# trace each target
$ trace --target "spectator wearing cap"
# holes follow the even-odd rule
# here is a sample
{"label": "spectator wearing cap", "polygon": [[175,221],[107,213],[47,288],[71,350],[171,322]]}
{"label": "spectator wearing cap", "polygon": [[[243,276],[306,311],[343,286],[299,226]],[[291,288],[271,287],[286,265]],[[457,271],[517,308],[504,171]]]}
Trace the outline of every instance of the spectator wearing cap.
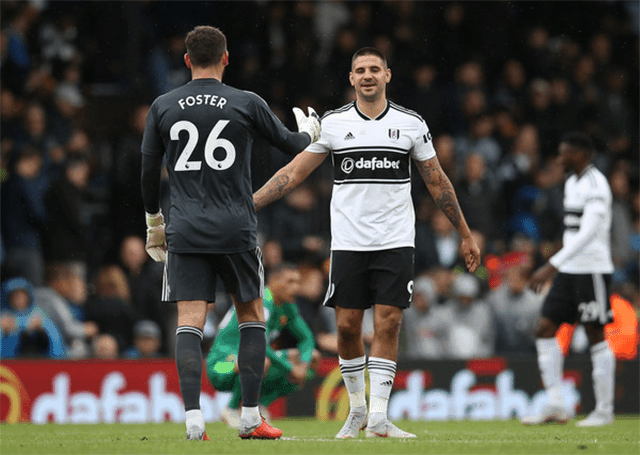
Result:
{"label": "spectator wearing cap", "polygon": [[421,276],[415,280],[412,301],[410,308],[406,310],[403,322],[403,332],[404,350],[400,349],[406,359],[411,360],[439,359],[446,355],[445,348],[446,320],[443,313],[443,307],[437,303],[438,296],[435,283],[431,277]]}
{"label": "spectator wearing cap", "polygon": [[133,345],[128,350],[124,352],[123,357],[135,359],[144,358],[151,358],[158,357],[161,344],[161,332],[160,328],[156,322],[149,320],[141,320],[134,325],[133,332]]}
{"label": "spectator wearing cap", "polygon": [[494,331],[491,308],[483,300],[479,299],[480,286],[478,280],[473,274],[465,273],[456,277],[452,285],[452,298],[445,302],[442,315],[446,325],[445,346],[446,355],[450,358],[465,359],[491,356],[493,352]]}
{"label": "spectator wearing cap", "polygon": [[535,326],[543,301],[543,296],[535,293],[527,286],[533,267],[532,259],[524,252],[516,252],[503,256],[501,273],[504,277],[500,286],[489,293],[486,300],[492,309],[495,332],[494,348],[496,355],[512,355],[535,354]]}

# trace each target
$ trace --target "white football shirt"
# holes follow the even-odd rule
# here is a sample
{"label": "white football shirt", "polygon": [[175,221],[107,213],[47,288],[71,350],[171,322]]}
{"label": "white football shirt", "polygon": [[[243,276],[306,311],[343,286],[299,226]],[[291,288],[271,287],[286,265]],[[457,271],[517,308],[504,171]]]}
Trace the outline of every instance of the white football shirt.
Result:
{"label": "white football shirt", "polygon": [[321,119],[322,130],[320,139],[304,150],[315,153],[331,153],[334,170],[334,183],[330,207],[332,239],[331,250],[368,251],[415,246],[415,215],[411,194],[411,159],[422,161],[432,158],[436,155],[429,130],[424,120],[414,112],[389,101],[386,108],[376,119],[371,119],[358,110],[356,101],[327,113]]}
{"label": "white football shirt", "polygon": [[610,239],[612,216],[612,194],[606,177],[592,163],[579,175],[573,174],[566,180],[564,190],[564,222],[563,247],[548,261],[561,272],[571,274],[612,273],[614,269],[610,249]]}

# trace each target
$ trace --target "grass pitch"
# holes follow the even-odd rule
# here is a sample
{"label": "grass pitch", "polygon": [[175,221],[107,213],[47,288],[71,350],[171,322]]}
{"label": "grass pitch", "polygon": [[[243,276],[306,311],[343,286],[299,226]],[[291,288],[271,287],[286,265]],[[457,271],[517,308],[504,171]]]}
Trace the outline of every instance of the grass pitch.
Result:
{"label": "grass pitch", "polygon": [[417,435],[417,440],[366,439],[363,432],[358,440],[333,440],[343,422],[321,422],[310,419],[301,420],[287,419],[273,422],[285,432],[282,439],[277,441],[239,440],[236,431],[219,422],[207,424],[207,434],[212,440],[208,442],[187,441],[184,424],[157,424],[35,425],[25,424],[0,426],[0,451],[1,455],[16,454],[261,454],[366,454],[370,455],[417,454],[640,454],[640,421],[637,416],[617,418],[613,426],[587,429],[577,428],[574,420],[566,425],[550,425],[538,427],[525,427],[516,420],[498,421],[398,422],[398,426]]}

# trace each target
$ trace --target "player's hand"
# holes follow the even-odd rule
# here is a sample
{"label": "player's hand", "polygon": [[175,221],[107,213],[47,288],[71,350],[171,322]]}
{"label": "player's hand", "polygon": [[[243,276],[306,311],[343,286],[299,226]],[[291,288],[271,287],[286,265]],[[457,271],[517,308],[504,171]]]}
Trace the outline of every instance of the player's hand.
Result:
{"label": "player's hand", "polygon": [[529,286],[534,292],[539,293],[543,290],[545,286],[553,277],[557,271],[555,267],[549,263],[542,266],[533,273],[529,280]]}
{"label": "player's hand", "polygon": [[319,139],[320,135],[321,129],[319,118],[317,114],[313,108],[308,107],[309,116],[306,116],[300,108],[294,107],[293,111],[298,127],[299,132],[304,132],[308,134],[311,139],[311,143],[315,142]]}
{"label": "player's hand", "polygon": [[167,246],[165,232],[165,226],[163,214],[160,210],[157,214],[152,214],[146,213],[147,234],[146,239],[146,244],[145,248],[150,257],[156,262],[165,262],[167,255]]}
{"label": "player's hand", "polygon": [[464,256],[466,265],[470,273],[474,273],[480,264],[480,250],[473,236],[469,236],[468,238],[463,238],[461,242],[461,246]]}

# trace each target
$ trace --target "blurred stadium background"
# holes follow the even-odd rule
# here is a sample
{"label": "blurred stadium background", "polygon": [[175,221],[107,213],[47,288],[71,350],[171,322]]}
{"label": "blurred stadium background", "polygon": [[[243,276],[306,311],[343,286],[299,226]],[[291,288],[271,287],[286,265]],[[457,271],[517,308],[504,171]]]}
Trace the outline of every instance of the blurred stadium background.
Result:
{"label": "blurred stadium background", "polygon": [[[499,419],[528,413],[545,401],[537,373],[532,329],[541,300],[522,287],[531,271],[559,249],[562,231],[562,172],[555,159],[558,137],[575,128],[589,133],[597,144],[596,164],[609,179],[615,197],[612,248],[618,325],[607,330],[618,357],[616,412],[638,414],[638,338],[640,218],[639,167],[639,10],[637,1],[548,2],[292,1],[1,1],[1,27],[1,196],[2,350],[0,412],[2,421],[111,422],[177,421],[183,418],[172,351],[176,312],[159,301],[162,269],[143,252],[145,227],[139,187],[139,149],[147,108],[155,97],[190,80],[182,61],[184,34],[195,25],[208,24],[221,28],[229,40],[230,63],[223,82],[260,94],[288,127],[295,128],[291,107],[310,105],[321,113],[349,102],[353,96],[347,77],[353,52],[363,46],[376,46],[387,55],[393,78],[387,90],[391,100],[419,112],[431,129],[441,163],[454,184],[467,220],[483,247],[483,265],[474,276],[465,275],[455,232],[435,207],[418,176],[413,194],[417,212],[416,303],[404,325],[398,377],[390,408],[391,416],[418,419]],[[339,380],[332,316],[321,307],[327,275],[329,236],[328,208],[333,174],[327,162],[291,195],[259,213],[260,233],[267,269],[283,259],[300,265],[304,286],[297,302],[324,355],[319,375],[302,390],[271,405],[273,416],[316,416],[322,419],[343,418],[348,401]],[[565,326],[566,396],[578,413],[594,406],[585,334]],[[32,313],[42,327],[32,341],[10,345],[4,337],[16,328],[5,294],[17,286],[29,290]],[[254,184],[258,188],[289,158],[258,140],[252,164]],[[209,420],[217,420],[228,396],[216,393],[204,379],[203,407]],[[205,350],[216,336],[216,325],[231,303],[221,292],[206,326]],[[434,322],[433,309],[447,309]]]}

